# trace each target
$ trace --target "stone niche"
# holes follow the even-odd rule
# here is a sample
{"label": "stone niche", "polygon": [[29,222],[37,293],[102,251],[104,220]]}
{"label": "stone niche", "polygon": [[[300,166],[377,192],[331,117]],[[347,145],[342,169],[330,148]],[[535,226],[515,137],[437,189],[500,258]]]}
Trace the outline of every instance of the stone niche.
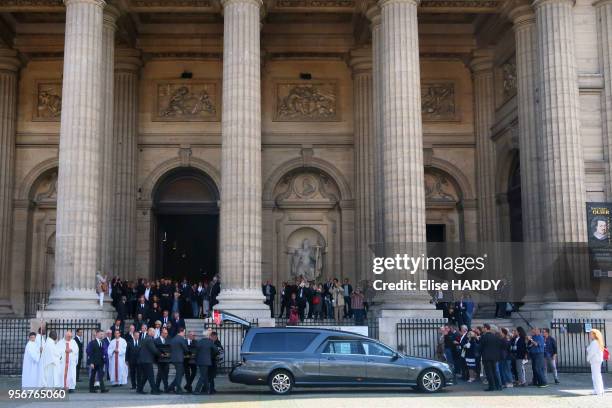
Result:
{"label": "stone niche", "polygon": [[340,250],[341,224],[341,211],[338,205],[340,197],[339,190],[335,182],[326,174],[314,169],[301,169],[290,173],[283,177],[274,190],[275,204],[273,215],[275,225],[272,239],[274,255],[272,279],[275,285],[279,285],[284,281],[292,281],[301,275],[312,281],[321,282],[329,277],[341,274]]}

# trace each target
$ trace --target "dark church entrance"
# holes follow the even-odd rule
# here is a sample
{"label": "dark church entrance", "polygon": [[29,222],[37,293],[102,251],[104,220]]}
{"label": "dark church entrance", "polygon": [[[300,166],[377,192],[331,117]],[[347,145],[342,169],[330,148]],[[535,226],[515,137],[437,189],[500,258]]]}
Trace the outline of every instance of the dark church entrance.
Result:
{"label": "dark church entrance", "polygon": [[210,177],[201,171],[191,168],[182,168],[171,172],[161,179],[156,188],[154,200],[155,223],[154,227],[155,239],[155,278],[163,277],[178,280],[185,278],[191,282],[210,280],[218,271],[218,242],[219,228],[218,189]]}

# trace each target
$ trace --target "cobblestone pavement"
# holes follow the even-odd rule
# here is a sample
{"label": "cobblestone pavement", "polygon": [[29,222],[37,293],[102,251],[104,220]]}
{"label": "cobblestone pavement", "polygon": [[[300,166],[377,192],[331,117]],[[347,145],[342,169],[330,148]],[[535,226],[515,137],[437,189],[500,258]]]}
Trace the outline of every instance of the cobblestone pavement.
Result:
{"label": "cobblestone pavement", "polygon": [[110,408],[132,407],[139,408],[160,408],[173,405],[182,408],[196,407],[225,408],[371,408],[416,408],[420,407],[435,408],[449,407],[456,408],[467,407],[542,408],[547,407],[612,408],[612,374],[603,375],[607,393],[603,398],[590,395],[591,389],[590,374],[566,374],[561,377],[562,383],[542,389],[531,387],[507,389],[500,392],[484,392],[484,386],[478,383],[468,384],[462,382],[434,395],[427,395],[408,389],[296,389],[288,398],[271,395],[265,387],[248,387],[230,383],[223,377],[218,378],[217,385],[218,393],[213,396],[203,396],[163,394],[159,396],[139,395],[124,386],[111,388],[109,394],[89,394],[85,382],[79,382],[75,393],[69,395],[69,402],[24,402],[8,401],[7,390],[19,388],[20,378],[0,377],[0,408],[11,407],[32,407],[54,408],[58,407],[91,408],[101,407]]}

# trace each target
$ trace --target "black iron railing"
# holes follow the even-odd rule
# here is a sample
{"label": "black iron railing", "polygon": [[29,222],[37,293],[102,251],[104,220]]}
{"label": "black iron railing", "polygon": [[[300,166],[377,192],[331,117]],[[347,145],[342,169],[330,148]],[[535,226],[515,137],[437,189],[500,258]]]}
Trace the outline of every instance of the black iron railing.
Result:
{"label": "black iron railing", "polygon": [[[590,372],[590,366],[586,359],[586,349],[591,342],[589,332],[590,328],[599,330],[603,335],[605,344],[605,320],[601,319],[556,319],[551,322],[551,336],[556,339],[557,347],[557,369],[559,372],[580,373]],[[602,372],[608,372],[608,361],[604,361],[602,368]]]}
{"label": "black iron railing", "polygon": [[30,319],[0,319],[0,342],[1,346],[0,359],[0,375],[20,375],[22,370],[23,358],[25,347],[28,340],[28,335],[30,331]]}
{"label": "black iron railing", "polygon": [[397,339],[397,349],[402,352],[410,356],[432,359],[436,359],[436,350],[440,335],[440,328],[447,323],[447,319],[403,319],[396,325]]}

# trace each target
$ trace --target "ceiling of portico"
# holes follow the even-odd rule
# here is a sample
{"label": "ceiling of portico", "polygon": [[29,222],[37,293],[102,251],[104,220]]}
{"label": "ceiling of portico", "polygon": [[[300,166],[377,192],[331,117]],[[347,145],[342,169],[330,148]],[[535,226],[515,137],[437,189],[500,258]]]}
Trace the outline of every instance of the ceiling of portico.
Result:
{"label": "ceiling of portico", "polygon": [[[375,0],[264,0],[264,12],[262,16],[262,48],[269,54],[303,53],[308,54],[341,54],[370,41],[369,23],[363,12],[373,4]],[[219,0],[109,0],[121,10],[122,14],[118,22],[118,41],[140,48],[145,52],[154,53],[180,52],[189,53],[220,53],[222,48],[223,19]],[[439,53],[444,55],[470,53],[477,45],[476,34],[487,26],[486,22],[494,18],[501,0],[422,0],[419,9],[419,26],[421,52],[429,55]],[[65,12],[63,0],[2,0],[0,4],[0,42],[17,49],[24,54],[62,53]]]}

